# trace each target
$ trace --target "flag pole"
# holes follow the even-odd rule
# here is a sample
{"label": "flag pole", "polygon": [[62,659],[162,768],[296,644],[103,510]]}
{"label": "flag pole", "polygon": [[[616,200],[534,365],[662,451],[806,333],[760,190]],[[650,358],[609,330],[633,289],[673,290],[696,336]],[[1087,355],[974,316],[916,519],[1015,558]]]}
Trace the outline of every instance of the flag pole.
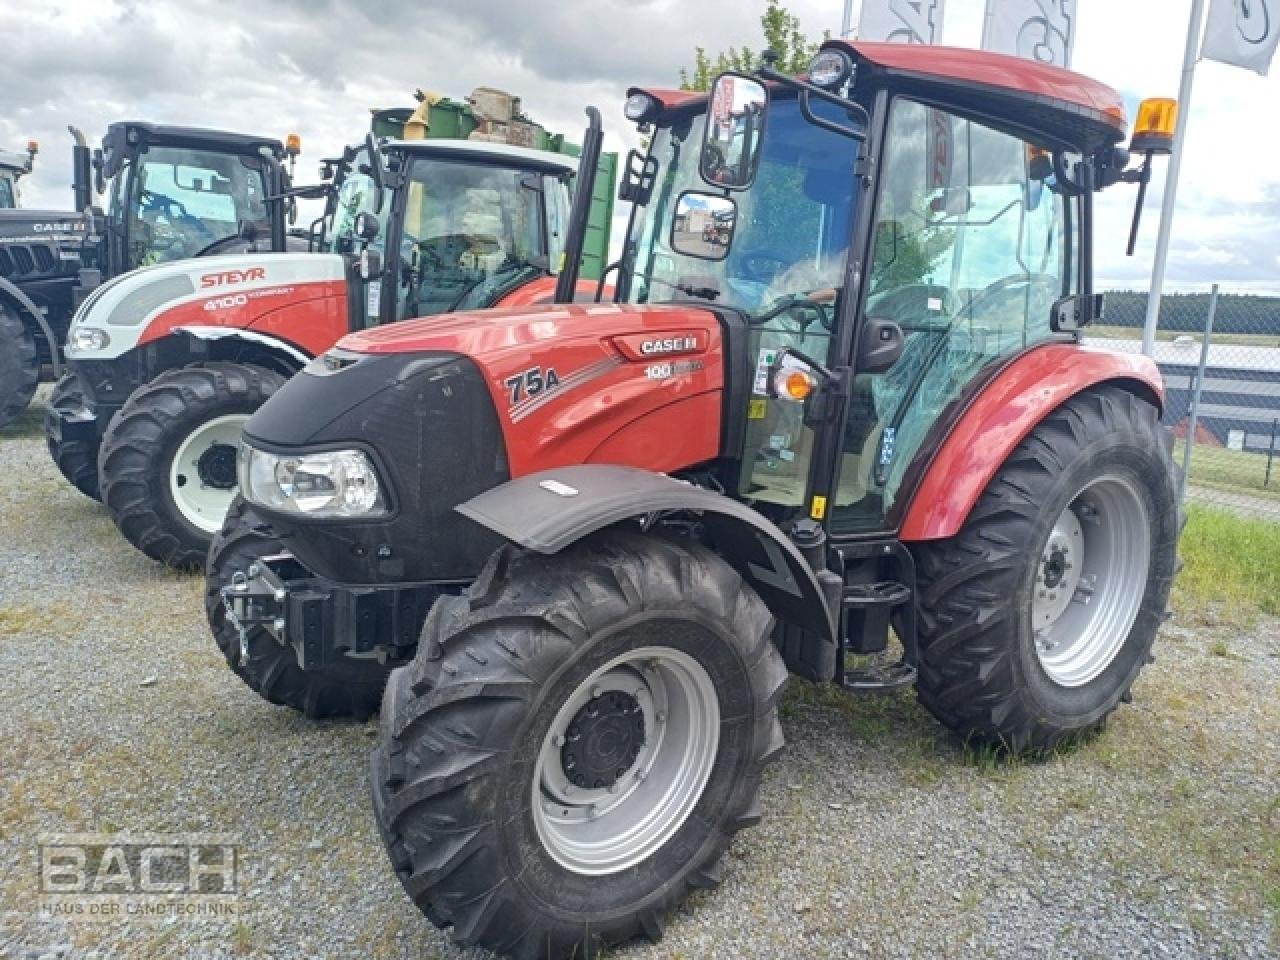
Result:
{"label": "flag pole", "polygon": [[847,39],[852,30],[852,17],[854,0],[845,0],[840,38]]}
{"label": "flag pole", "polygon": [[1191,109],[1192,89],[1203,24],[1204,0],[1192,0],[1190,17],[1179,91],[1176,127],[1163,198],[1151,283],[1143,332],[1142,349],[1147,356],[1153,356],[1165,270],[1170,242],[1182,156],[1185,146],[1185,136]]}

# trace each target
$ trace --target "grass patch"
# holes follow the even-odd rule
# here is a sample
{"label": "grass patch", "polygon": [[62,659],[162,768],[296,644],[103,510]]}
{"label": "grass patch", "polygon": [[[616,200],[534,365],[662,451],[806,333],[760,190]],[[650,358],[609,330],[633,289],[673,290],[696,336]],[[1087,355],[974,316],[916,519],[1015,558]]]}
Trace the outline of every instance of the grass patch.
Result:
{"label": "grass patch", "polygon": [[1185,565],[1175,584],[1175,604],[1179,609],[1203,612],[1215,604],[1233,616],[1248,619],[1259,613],[1280,614],[1280,524],[1242,517],[1226,511],[1196,504],[1188,504],[1188,524],[1181,539],[1180,552]]}
{"label": "grass patch", "polygon": [[0,606],[0,636],[18,636],[55,633],[64,635],[82,628],[85,621],[84,615],[66,604],[54,604],[46,607],[31,607],[19,605],[8,605]]}
{"label": "grass patch", "polygon": [[[1267,482],[1266,471],[1268,456],[1264,453],[1238,451],[1206,444],[1196,444],[1192,451],[1190,481],[1192,485],[1227,491],[1238,491],[1280,503],[1280,439],[1278,439],[1277,453],[1269,486],[1264,486]],[[1175,463],[1181,466],[1184,458],[1185,440],[1176,439],[1173,456]]]}

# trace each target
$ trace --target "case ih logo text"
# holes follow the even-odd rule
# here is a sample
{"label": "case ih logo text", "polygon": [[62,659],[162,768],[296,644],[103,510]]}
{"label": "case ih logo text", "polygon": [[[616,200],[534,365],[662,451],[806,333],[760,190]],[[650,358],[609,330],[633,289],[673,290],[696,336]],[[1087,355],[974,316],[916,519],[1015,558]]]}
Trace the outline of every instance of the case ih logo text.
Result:
{"label": "case ih logo text", "polygon": [[251,282],[265,279],[265,268],[255,267],[244,270],[233,270],[203,275],[201,277],[201,288],[208,288],[217,286]]}
{"label": "case ih logo text", "polygon": [[646,356],[653,356],[678,353],[689,352],[699,349],[699,344],[697,336],[679,336],[643,341],[640,345],[640,352]]}

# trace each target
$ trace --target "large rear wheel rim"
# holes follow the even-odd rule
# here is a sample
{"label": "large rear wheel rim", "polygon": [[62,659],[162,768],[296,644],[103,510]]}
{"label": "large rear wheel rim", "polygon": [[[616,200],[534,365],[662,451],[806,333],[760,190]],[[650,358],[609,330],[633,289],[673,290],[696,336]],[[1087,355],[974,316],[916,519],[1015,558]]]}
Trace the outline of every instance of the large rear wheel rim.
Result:
{"label": "large rear wheel rim", "polygon": [[182,516],[196,528],[210,535],[217,533],[238,490],[235,478],[235,459],[244,425],[249,418],[249,414],[229,414],[214,418],[199,425],[184,438],[173,458],[169,473],[169,485],[171,497]]}
{"label": "large rear wheel rim", "polygon": [[[544,737],[532,781],[533,821],[544,848],[563,868],[585,875],[608,875],[633,867],[660,849],[688,819],[709,781],[719,745],[720,709],[714,684],[704,667],[688,654],[672,648],[652,646],[628,652],[593,672],[565,701]],[[618,763],[601,779],[602,758],[617,757]]]}
{"label": "large rear wheel rim", "polygon": [[1132,478],[1110,473],[1092,481],[1081,490],[1058,518],[1038,559],[1033,586],[1032,623],[1036,652],[1041,667],[1052,682],[1068,688],[1082,687],[1097,678],[1114,662],[1133,628],[1142,605],[1151,559],[1151,522],[1146,501]]}

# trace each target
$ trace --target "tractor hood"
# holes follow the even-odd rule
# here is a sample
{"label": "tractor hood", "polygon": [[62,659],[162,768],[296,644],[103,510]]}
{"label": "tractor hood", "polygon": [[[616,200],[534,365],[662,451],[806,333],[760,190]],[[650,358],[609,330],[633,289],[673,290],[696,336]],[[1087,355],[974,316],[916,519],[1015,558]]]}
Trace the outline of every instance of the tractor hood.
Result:
{"label": "tractor hood", "polygon": [[[197,336],[218,336],[231,329],[271,332],[272,318],[308,303],[340,297],[345,301],[345,262],[341,256],[325,254],[254,253],[192,259],[142,268],[119,276],[95,290],[76,311],[68,338],[67,357],[76,360],[112,360],[135,348],[182,330]],[[310,356],[320,352],[331,344],[338,332],[315,325],[292,324],[300,333],[284,338]],[[97,336],[76,336],[85,331],[99,331]]]}
{"label": "tractor hood", "polygon": [[[719,395],[724,383],[723,338],[718,315],[699,306],[633,306],[609,304],[568,304],[480,311],[407,322],[350,335],[338,343],[339,350],[372,357],[434,353],[460,354],[473,362],[484,376],[504,428],[513,476],[561,465],[632,458],[616,431],[667,406],[696,396]],[[647,468],[667,472],[715,455],[719,426],[712,417],[700,442],[688,449],[678,435],[662,437],[659,445],[646,445],[640,456]]]}
{"label": "tractor hood", "polygon": [[375,465],[388,499],[388,515],[361,519],[320,519],[266,509],[290,550],[314,573],[340,583],[415,582],[469,579],[494,547],[491,536],[452,509],[458,504],[509,479],[558,466],[592,463],[617,464],[672,474],[708,463],[722,456],[726,333],[721,316],[698,305],[628,306],[589,304],[495,309],[404,322],[348,336],[287,383],[245,424],[245,444],[278,455],[351,448],[363,450]]}

